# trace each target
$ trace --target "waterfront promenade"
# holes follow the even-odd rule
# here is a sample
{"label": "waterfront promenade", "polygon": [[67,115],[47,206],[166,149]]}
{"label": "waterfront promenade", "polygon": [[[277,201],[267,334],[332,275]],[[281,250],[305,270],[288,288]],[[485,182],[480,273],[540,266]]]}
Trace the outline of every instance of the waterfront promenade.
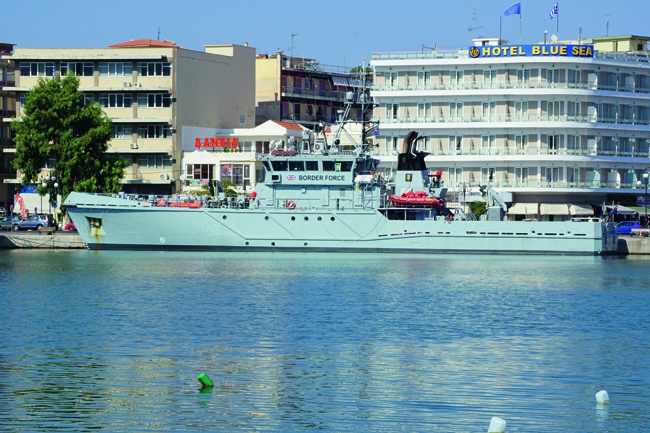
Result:
{"label": "waterfront promenade", "polygon": [[85,249],[86,246],[79,235],[75,232],[56,231],[50,234],[45,233],[41,234],[35,231],[9,231],[0,234],[0,249],[15,249],[19,248],[32,249]]}
{"label": "waterfront promenade", "polygon": [[[15,249],[19,248],[32,249],[83,249],[87,248],[78,233],[57,231],[52,234],[40,234],[34,231],[29,231],[25,232],[8,232],[0,234],[0,249]],[[644,237],[623,235],[619,237],[618,248],[619,255],[650,255],[650,237]]]}

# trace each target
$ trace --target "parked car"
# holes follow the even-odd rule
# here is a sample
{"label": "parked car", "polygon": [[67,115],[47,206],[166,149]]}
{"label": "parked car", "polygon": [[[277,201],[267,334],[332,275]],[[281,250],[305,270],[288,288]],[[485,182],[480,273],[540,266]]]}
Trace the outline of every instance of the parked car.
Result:
{"label": "parked car", "polygon": [[67,231],[77,231],[76,227],[74,223],[70,222],[71,223],[66,224],[64,230]]}
{"label": "parked car", "polygon": [[49,215],[43,214],[34,214],[26,217],[26,218],[18,220],[14,220],[11,226],[13,231],[24,230],[39,230],[44,227],[55,227],[55,223],[53,218]]}
{"label": "parked car", "polygon": [[622,221],[618,223],[617,230],[619,235],[624,234],[631,234],[631,230],[633,229],[642,228],[642,226],[636,221]]}
{"label": "parked car", "polygon": [[0,218],[0,230],[11,230],[12,226],[12,225],[15,221],[15,220],[11,215]]}

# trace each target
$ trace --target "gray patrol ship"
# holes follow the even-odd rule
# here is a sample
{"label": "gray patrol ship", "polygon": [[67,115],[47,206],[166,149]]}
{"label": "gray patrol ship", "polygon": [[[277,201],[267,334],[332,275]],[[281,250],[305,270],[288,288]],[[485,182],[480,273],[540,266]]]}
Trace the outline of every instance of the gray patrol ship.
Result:
{"label": "gray patrol ship", "polygon": [[[69,195],[64,205],[84,242],[93,250],[295,251],[382,253],[476,253],[593,255],[613,253],[617,248],[616,224],[601,222],[507,221],[507,207],[493,190],[485,190],[488,213],[479,219],[459,207],[449,208],[447,201],[447,189],[442,186],[441,173],[429,172],[425,162],[426,153],[417,150],[418,134],[412,131],[405,137],[394,174],[389,179],[379,174],[379,160],[372,156],[365,136],[377,123],[347,120],[356,96],[351,93],[347,95],[348,104],[330,146],[321,126],[292,148],[285,145],[261,157],[265,172],[264,180],[257,184],[250,197],[227,201],[224,195],[210,199],[140,196],[122,194],[110,195],[74,192]],[[342,133],[352,138],[346,127],[353,122],[361,125],[361,141],[355,142],[353,150],[344,151],[339,139]]]}

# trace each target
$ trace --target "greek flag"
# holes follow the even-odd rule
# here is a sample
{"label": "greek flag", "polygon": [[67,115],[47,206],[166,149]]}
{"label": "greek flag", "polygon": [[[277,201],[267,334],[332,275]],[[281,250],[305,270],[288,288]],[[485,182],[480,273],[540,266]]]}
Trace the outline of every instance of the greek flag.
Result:
{"label": "greek flag", "polygon": [[376,136],[380,135],[379,127],[378,125],[374,125],[374,126],[367,130],[367,135],[370,136]]}
{"label": "greek flag", "polygon": [[551,10],[549,14],[551,20],[552,19],[558,14],[558,3],[556,3]]}
{"label": "greek flag", "polygon": [[509,8],[504,12],[504,16],[507,16],[515,14],[521,14],[521,5],[522,4],[518,3]]}

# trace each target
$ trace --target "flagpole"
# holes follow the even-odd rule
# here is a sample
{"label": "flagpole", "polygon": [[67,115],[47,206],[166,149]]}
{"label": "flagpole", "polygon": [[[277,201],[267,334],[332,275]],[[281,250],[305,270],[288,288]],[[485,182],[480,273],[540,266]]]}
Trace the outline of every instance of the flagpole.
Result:
{"label": "flagpole", "polygon": [[500,17],[500,25],[499,29],[500,27],[499,36],[499,44],[501,44],[502,36],[502,17]]}
{"label": "flagpole", "polygon": [[559,40],[559,0],[556,3],[558,7],[558,13],[556,13],[556,33]]}
{"label": "flagpole", "polygon": [[520,20],[519,31],[520,35],[520,44],[522,41],[522,20],[521,9],[519,14]]}

